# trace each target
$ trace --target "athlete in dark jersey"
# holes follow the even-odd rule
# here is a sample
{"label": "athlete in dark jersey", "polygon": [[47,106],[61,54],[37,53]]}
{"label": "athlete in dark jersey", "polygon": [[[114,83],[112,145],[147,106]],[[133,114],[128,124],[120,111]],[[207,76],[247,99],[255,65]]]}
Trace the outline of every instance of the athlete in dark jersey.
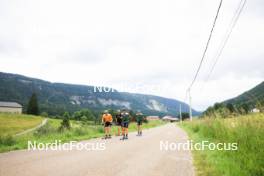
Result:
{"label": "athlete in dark jersey", "polygon": [[121,131],[122,117],[121,112],[122,111],[118,110],[116,115],[116,119],[114,120],[116,120],[116,124],[118,129],[117,136],[120,136],[121,132]]}
{"label": "athlete in dark jersey", "polygon": [[142,134],[142,125],[144,118],[143,114],[139,111],[136,113],[136,117],[135,117],[137,124],[138,132],[138,136],[141,136]]}

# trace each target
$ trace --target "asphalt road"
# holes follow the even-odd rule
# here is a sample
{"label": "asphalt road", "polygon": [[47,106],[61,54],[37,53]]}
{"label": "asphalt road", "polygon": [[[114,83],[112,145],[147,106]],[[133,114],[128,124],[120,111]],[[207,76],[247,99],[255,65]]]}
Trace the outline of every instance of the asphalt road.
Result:
{"label": "asphalt road", "polygon": [[0,154],[0,176],[163,176],[190,176],[194,175],[194,168],[192,164],[192,159],[191,152],[187,150],[160,150],[160,142],[176,143],[187,142],[187,136],[185,132],[174,124],[169,124],[159,127],[158,127],[143,131],[143,136],[139,137],[135,133],[131,133],[128,140],[122,141],[119,140],[120,137],[115,137],[107,140],[97,139],[80,142],[83,144],[97,145],[105,145],[105,150],[95,150],[91,151],[85,150],[56,151],[52,150],[42,151],[32,151],[24,150],[5,153]]}

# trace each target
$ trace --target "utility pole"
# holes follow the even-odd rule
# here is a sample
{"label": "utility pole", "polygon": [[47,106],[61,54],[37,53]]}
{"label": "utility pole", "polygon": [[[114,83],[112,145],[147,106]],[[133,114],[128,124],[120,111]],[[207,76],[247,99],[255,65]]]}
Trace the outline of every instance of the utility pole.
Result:
{"label": "utility pole", "polygon": [[192,111],[191,98],[191,94],[190,87],[187,91],[189,92],[189,111],[190,121],[192,121]]}
{"label": "utility pole", "polygon": [[181,103],[179,108],[180,116],[180,121],[182,124],[182,116]]}

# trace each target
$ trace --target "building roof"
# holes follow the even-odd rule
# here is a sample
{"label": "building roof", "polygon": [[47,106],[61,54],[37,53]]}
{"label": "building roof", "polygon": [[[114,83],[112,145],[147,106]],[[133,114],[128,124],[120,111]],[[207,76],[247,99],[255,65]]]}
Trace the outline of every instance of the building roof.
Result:
{"label": "building roof", "polygon": [[19,104],[15,102],[6,102],[0,101],[0,107],[7,107],[18,108],[22,108],[22,105]]}
{"label": "building roof", "polygon": [[150,119],[160,119],[159,116],[148,116],[145,118]]}
{"label": "building roof", "polygon": [[171,120],[175,121],[179,120],[179,118],[170,116],[165,116],[161,119],[166,120]]}

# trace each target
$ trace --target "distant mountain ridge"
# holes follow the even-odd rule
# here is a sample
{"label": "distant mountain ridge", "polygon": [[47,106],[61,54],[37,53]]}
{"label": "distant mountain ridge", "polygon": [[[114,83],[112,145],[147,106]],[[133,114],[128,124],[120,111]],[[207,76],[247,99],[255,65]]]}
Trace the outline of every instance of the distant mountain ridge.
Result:
{"label": "distant mountain ridge", "polygon": [[243,104],[247,104],[250,108],[253,108],[259,103],[263,105],[264,105],[264,81],[255,87],[234,98],[228,100],[223,103],[230,103],[234,105],[239,106]]}
{"label": "distant mountain ridge", "polygon": [[[33,92],[37,93],[41,112],[47,112],[52,115],[60,114],[66,111],[72,112],[84,108],[88,108],[96,111],[100,111],[104,109],[119,109],[123,108],[136,110],[140,110],[144,113],[150,115],[177,115],[179,112],[179,106],[181,103],[183,112],[188,112],[188,105],[177,100],[157,96],[131,93],[114,91],[115,92],[100,92],[98,91],[94,92],[94,86],[77,85],[61,83],[53,83],[46,81],[20,75],[0,72],[0,101],[14,101],[20,103],[26,108],[29,98]],[[193,110],[193,114],[196,115],[201,114],[197,111]]]}

